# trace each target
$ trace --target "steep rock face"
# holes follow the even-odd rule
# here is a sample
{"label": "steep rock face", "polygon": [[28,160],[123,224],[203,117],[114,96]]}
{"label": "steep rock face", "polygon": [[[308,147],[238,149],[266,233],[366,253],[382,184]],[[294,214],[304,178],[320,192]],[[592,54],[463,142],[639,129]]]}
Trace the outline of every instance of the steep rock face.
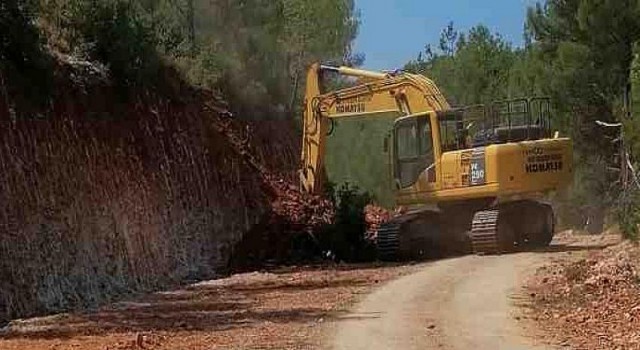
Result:
{"label": "steep rock face", "polygon": [[[153,289],[186,280],[214,277],[225,269],[235,243],[270,211],[272,199],[263,186],[265,177],[248,164],[220,130],[211,125],[221,117],[217,111],[205,107],[216,102],[204,93],[185,88],[180,98],[168,99],[154,93],[140,92],[123,99],[115,89],[102,81],[88,86],[63,77],[57,85],[48,110],[36,113],[30,118],[18,112],[8,96],[0,106],[0,294],[0,318],[11,318],[77,307],[93,306],[132,291]],[[297,166],[298,150],[297,138],[291,124],[284,122],[260,122],[251,127],[237,121],[230,121],[232,128],[241,134],[249,129],[253,136],[247,139],[259,162],[269,159],[269,171],[290,175]]]}

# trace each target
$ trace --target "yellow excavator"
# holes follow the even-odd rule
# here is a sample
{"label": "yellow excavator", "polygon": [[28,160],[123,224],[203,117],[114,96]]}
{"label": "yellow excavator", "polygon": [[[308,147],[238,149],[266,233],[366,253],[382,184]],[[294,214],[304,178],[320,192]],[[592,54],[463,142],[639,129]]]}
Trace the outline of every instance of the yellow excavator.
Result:
{"label": "yellow excavator", "polygon": [[[548,194],[566,189],[572,178],[572,141],[551,130],[551,110],[548,98],[524,98],[462,108],[452,108],[433,81],[421,75],[402,72],[374,72],[351,68],[313,64],[307,72],[302,149],[301,187],[309,193],[321,193],[328,180],[335,183],[348,182],[372,193],[377,202],[389,208],[404,208],[401,214],[379,227],[376,240],[379,257],[384,260],[417,259],[433,251],[472,251],[479,254],[498,254],[529,246],[547,246],[553,238],[555,217],[552,206],[544,200]],[[350,86],[325,91],[326,72],[343,78],[327,81],[334,86],[349,80]]]}

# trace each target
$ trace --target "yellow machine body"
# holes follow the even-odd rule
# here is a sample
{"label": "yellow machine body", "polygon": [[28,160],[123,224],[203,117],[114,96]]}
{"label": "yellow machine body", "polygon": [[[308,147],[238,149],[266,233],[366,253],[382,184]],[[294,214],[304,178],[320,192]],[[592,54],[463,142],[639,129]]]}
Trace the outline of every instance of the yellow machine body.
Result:
{"label": "yellow machine body", "polygon": [[[320,193],[326,180],[325,165],[327,138],[336,120],[374,120],[386,118],[392,121],[383,147],[386,154],[390,181],[385,186],[392,187],[395,205],[416,208],[423,206],[442,207],[452,204],[464,207],[466,203],[482,203],[472,207],[468,221],[471,226],[475,213],[507,203],[522,203],[520,212],[530,216],[543,217],[548,221],[550,207],[541,207],[535,202],[550,192],[565,189],[572,179],[572,141],[552,134],[549,104],[546,99],[523,99],[499,102],[489,107],[453,109],[433,81],[423,76],[401,72],[389,73],[373,72],[343,67],[330,67],[314,64],[308,71],[306,88],[302,153],[301,185],[307,192]],[[322,91],[323,73],[328,71],[355,79],[352,86],[332,91]],[[504,213],[515,211],[499,209]],[[370,149],[375,153],[382,150]],[[369,137],[365,134],[356,137]]]}
{"label": "yellow machine body", "polygon": [[436,172],[435,181],[430,182],[428,171],[423,172],[415,184],[407,188],[397,191],[397,205],[425,204],[429,202],[454,201],[495,196],[499,201],[520,200],[524,198],[538,198],[550,191],[560,190],[570,182],[572,177],[571,141],[566,138],[553,139],[521,142],[487,146],[483,151],[486,162],[484,169],[476,170],[484,173],[484,184],[473,185],[471,181],[472,177],[471,160],[474,154],[474,149],[448,152],[444,152],[435,166]]}
{"label": "yellow machine body", "polygon": [[[303,188],[310,192],[318,192],[322,187],[323,164],[327,134],[329,130],[330,119],[361,117],[375,118],[382,114],[395,113],[399,120],[406,118],[427,118],[430,125],[429,129],[433,155],[433,167],[425,170],[413,185],[397,190],[397,205],[420,204],[431,202],[462,200],[483,197],[494,197],[505,200],[526,196],[535,196],[564,187],[572,180],[572,142],[567,138],[548,138],[491,144],[485,147],[469,148],[446,152],[443,150],[438,112],[449,110],[450,106],[442,94],[432,81],[422,76],[405,73],[393,76],[384,73],[370,72],[347,68],[338,68],[338,73],[364,78],[363,84],[337,91],[320,94],[320,65],[314,65],[308,74],[305,107],[301,181]],[[485,167],[476,171],[484,171],[484,181],[480,184],[472,182],[471,158],[481,150],[484,156]]]}

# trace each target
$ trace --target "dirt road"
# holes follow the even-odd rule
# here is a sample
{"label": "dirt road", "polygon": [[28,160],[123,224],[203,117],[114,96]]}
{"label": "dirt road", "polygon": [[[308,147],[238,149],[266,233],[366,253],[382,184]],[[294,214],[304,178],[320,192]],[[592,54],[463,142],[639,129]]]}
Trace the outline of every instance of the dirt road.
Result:
{"label": "dirt road", "polygon": [[336,315],[343,314],[350,306],[379,285],[416,271],[420,266],[368,265],[350,265],[282,268],[269,272],[257,272],[237,275],[213,281],[206,281],[177,289],[141,296],[103,307],[93,312],[78,312],[14,321],[5,329],[0,329],[0,350],[142,350],[186,350],[287,349],[316,349],[323,341],[324,326]]}
{"label": "dirt road", "polygon": [[523,285],[523,279],[547,262],[575,258],[592,248],[597,249],[606,244],[599,240],[591,242],[583,236],[568,236],[559,240],[546,252],[482,257],[468,256],[415,265],[347,265],[283,268],[268,272],[255,272],[212,281],[207,281],[173,290],[144,295],[100,308],[92,312],[78,312],[14,321],[4,329],[0,329],[0,350],[61,350],[72,349],[95,350],[156,350],[315,349],[319,348],[336,349],[501,349],[516,350],[545,348],[533,342],[534,323],[518,316],[524,311],[516,305],[529,301],[529,297],[518,299],[519,286]]}
{"label": "dirt road", "polygon": [[506,349],[513,350],[546,349],[533,343],[530,337],[525,336],[516,305],[521,281],[555,255],[564,253],[522,253],[510,255],[481,257],[471,256],[448,259],[427,264],[417,273],[395,280],[368,296],[354,308],[353,312],[340,318],[335,325],[335,335],[328,347],[336,350],[349,349],[457,349]]}

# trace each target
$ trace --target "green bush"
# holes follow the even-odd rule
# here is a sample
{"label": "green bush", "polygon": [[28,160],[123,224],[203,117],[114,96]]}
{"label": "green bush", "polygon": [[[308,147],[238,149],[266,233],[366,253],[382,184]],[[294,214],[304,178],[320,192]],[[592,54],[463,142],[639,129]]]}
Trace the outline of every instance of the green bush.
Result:
{"label": "green bush", "polygon": [[626,238],[636,241],[639,237],[640,231],[639,227],[640,225],[640,191],[636,190],[633,190],[622,194],[619,203],[616,208],[617,219],[623,234]]}
{"label": "green bush", "polygon": [[106,65],[109,69],[111,76],[118,85],[125,87],[154,85],[157,81],[161,61],[156,49],[156,37],[151,25],[144,20],[142,12],[137,9],[133,2],[122,0],[98,0],[94,1],[77,1],[70,8],[69,20],[75,34],[71,39],[71,46],[82,55]]}
{"label": "green bush", "polygon": [[320,245],[323,251],[328,253],[336,259],[350,262],[371,260],[375,258],[375,249],[365,238],[365,234],[367,227],[365,220],[364,207],[372,202],[372,198],[370,194],[366,192],[362,192],[359,188],[348,183],[344,183],[338,188],[332,184],[327,185],[327,193],[332,200],[336,209],[335,219],[335,223],[326,229],[320,238]]}
{"label": "green bush", "polygon": [[40,33],[34,24],[35,8],[28,0],[5,0],[0,2],[0,88],[3,94],[7,91],[13,95],[26,100],[25,102],[43,102],[49,95],[51,84],[51,60],[43,49]]}

